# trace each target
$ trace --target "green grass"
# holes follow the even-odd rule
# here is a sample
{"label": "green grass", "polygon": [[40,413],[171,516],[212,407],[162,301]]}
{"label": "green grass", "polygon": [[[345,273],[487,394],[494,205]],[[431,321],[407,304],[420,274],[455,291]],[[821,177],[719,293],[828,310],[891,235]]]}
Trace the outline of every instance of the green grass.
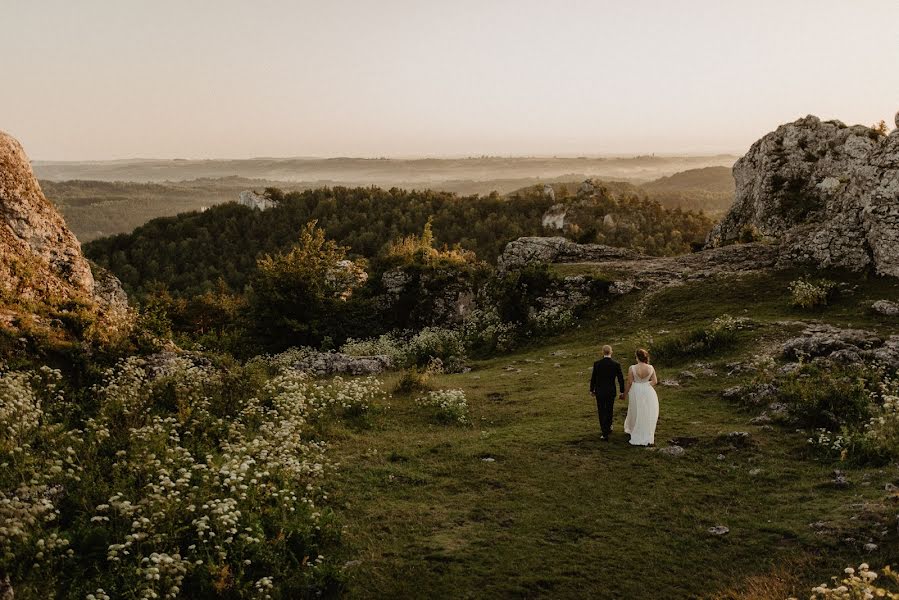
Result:
{"label": "green grass", "polygon": [[[839,544],[840,535],[819,536],[809,524],[824,520],[856,539],[866,541],[874,524],[869,518],[853,520],[862,504],[881,502],[885,483],[899,480],[897,468],[849,470],[854,486],[840,490],[830,484],[834,466],[809,458],[804,435],[780,429],[767,430],[747,423],[753,414],[721,399],[720,391],[743,380],[726,376],[725,363],[771,345],[795,330],[774,321],[811,319],[876,328],[885,333],[899,331],[899,322],[868,313],[872,300],[896,295],[896,283],[886,280],[858,281],[859,289],[820,312],[806,313],[789,308],[787,285],[795,273],[763,277],[721,278],[666,290],[650,299],[643,317],[634,317],[635,297],[620,298],[575,331],[514,354],[477,363],[471,373],[435,378],[438,387],[462,387],[468,396],[474,427],[439,426],[430,422],[409,396],[395,396],[388,408],[372,416],[370,428],[337,430],[334,444],[341,466],[334,488],[336,510],[345,527],[349,597],[526,597],[671,598],[736,597],[726,590],[741,590],[748,577],[760,576],[801,559],[802,569],[789,580],[789,592],[805,598],[809,587],[864,559],[876,566],[899,560],[895,530],[876,553],[864,553],[858,545]],[[724,313],[752,317],[762,325],[740,335],[735,347],[708,359],[720,376],[681,381],[681,388],[660,387],[661,416],[656,434],[659,448],[675,437],[697,438],[681,458],[629,446],[621,432],[626,402],[617,403],[612,442],[600,443],[595,403],[588,393],[588,370],[602,342],[614,344],[623,363],[628,364],[639,331],[687,332]],[[755,443],[748,449],[732,449],[718,440],[719,433],[749,430]],[[678,375],[692,361],[682,358],[679,364],[656,364],[661,379]],[[712,525],[728,525],[730,534],[718,538],[706,532]]]}

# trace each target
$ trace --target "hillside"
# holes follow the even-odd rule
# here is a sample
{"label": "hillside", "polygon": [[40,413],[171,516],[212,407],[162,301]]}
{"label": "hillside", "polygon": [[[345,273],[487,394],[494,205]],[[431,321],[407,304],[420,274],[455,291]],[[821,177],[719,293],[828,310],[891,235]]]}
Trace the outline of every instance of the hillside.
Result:
{"label": "hillside", "polygon": [[237,177],[297,183],[306,182],[332,182],[346,185],[353,182],[390,187],[399,184],[417,186],[456,180],[480,181],[501,179],[552,178],[574,173],[582,173],[587,176],[618,179],[648,180],[687,169],[716,165],[731,165],[736,157],[725,155],[707,156],[563,157],[488,157],[400,159],[376,158],[263,158],[236,160],[217,159],[203,160],[132,160],[73,162],[34,161],[34,170],[40,180],[83,180],[149,182],[181,181],[208,178]]}
{"label": "hillside", "polygon": [[734,181],[730,166],[717,166],[688,170],[641,184],[640,188],[651,198],[670,208],[678,207],[689,210],[702,210],[714,217],[719,218],[732,205],[734,194]]}
{"label": "hillside", "polygon": [[[260,255],[289,247],[306,223],[315,219],[331,239],[349,248],[352,256],[374,259],[394,240],[420,232],[430,218],[439,243],[475,252],[480,259],[492,263],[508,242],[518,237],[544,234],[542,217],[554,202],[539,189],[529,188],[506,198],[496,195],[463,197],[444,192],[392,189],[336,187],[289,193],[274,191],[279,206],[262,212],[233,204],[217,205],[202,213],[189,213],[151,221],[129,234],[95,240],[85,245],[85,252],[94,261],[115,273],[130,291],[143,292],[162,282],[174,294],[187,296],[210,290],[221,277],[232,291],[243,291]],[[666,210],[656,203],[609,190],[582,197],[582,227],[575,235],[579,241],[619,244],[651,254],[672,254],[688,252],[693,244],[702,242],[712,223],[704,217],[687,212]],[[621,226],[603,227],[604,215],[610,215]]]}
{"label": "hillside", "polygon": [[[468,399],[472,427],[435,426],[412,400],[420,394],[395,394],[389,405],[374,415],[369,429],[340,429],[338,453],[343,465],[333,496],[347,525],[350,597],[573,597],[768,599],[806,597],[810,588],[862,560],[879,565],[899,562],[899,541],[895,527],[895,490],[899,477],[895,463],[884,468],[856,467],[817,456],[802,430],[758,418],[766,405],[754,406],[723,398],[724,391],[768,376],[753,366],[769,355],[781,365],[780,344],[801,329],[796,319],[873,329],[884,335],[899,333],[899,322],[867,311],[874,300],[899,294],[896,280],[840,279],[857,288],[825,309],[810,314],[790,307],[788,285],[797,273],[706,279],[656,293],[614,301],[572,331],[512,354],[474,363],[471,373],[441,376],[431,383],[436,388],[461,388]],[[630,447],[621,431],[627,403],[617,402],[612,442],[600,443],[595,404],[587,392],[589,369],[602,343],[612,343],[622,364],[633,363],[632,351],[652,338],[683,338],[725,313],[749,317],[757,324],[739,334],[738,343],[706,355],[654,359],[660,381],[661,416],[656,438],[659,451]],[[835,467],[851,482],[847,488],[834,483]],[[667,456],[662,450],[679,443],[684,456]],[[727,439],[731,432],[747,432],[746,444]],[[572,265],[567,274],[592,272],[587,265]],[[708,532],[714,526],[726,526],[730,532],[720,537]],[[397,377],[385,378],[388,389]]]}

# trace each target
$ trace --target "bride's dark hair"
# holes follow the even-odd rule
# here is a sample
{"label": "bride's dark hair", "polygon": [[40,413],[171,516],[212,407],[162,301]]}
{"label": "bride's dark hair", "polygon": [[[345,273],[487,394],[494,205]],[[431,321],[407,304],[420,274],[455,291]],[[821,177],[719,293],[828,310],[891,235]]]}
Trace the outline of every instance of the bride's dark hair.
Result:
{"label": "bride's dark hair", "polygon": [[649,352],[646,350],[641,348],[636,351],[636,356],[638,360],[643,363],[649,363]]}

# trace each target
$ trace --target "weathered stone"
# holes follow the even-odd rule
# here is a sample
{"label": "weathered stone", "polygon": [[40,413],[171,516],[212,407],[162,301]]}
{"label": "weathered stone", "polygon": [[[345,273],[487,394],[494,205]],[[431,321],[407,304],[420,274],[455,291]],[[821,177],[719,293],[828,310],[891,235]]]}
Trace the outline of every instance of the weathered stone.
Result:
{"label": "weathered stone", "polygon": [[53,295],[71,298],[78,296],[92,297],[94,282],[89,264],[82,254],[79,242],[68,228],[61,216],[45,197],[33,173],[30,162],[19,142],[4,132],[0,132],[0,286],[9,293],[26,298],[33,298]]}
{"label": "weathered stone", "polygon": [[317,376],[323,376],[339,374],[362,375],[369,375],[381,373],[392,367],[390,358],[385,355],[361,356],[355,356],[334,352],[309,352],[293,365],[295,369]]}
{"label": "weathered stone", "polygon": [[634,259],[640,257],[639,253],[630,250],[597,244],[578,244],[566,238],[560,237],[523,237],[508,243],[498,261],[498,265],[501,270],[510,270],[536,264],[543,264],[573,262],[592,262],[611,259]]}
{"label": "weathered stone", "polygon": [[729,533],[729,529],[727,526],[719,525],[718,526],[714,526],[708,529],[708,532],[713,535],[725,535]]}
{"label": "weathered stone", "polygon": [[106,326],[121,326],[128,314],[127,297],[117,279],[105,270],[96,268],[96,277],[81,250],[79,242],[66,225],[62,217],[44,195],[33,173],[30,163],[20,143],[4,132],[0,132],[0,292],[12,298],[57,305],[68,303],[79,305],[96,312]]}
{"label": "weathered stone", "polygon": [[404,291],[411,278],[409,276],[402,268],[395,268],[382,273],[381,282],[386,292],[390,294],[399,294]]}
{"label": "weathered stone", "polygon": [[239,193],[238,204],[257,210],[266,210],[275,206],[276,206],[276,202],[264,195],[261,195],[251,190],[246,190]]}
{"label": "weathered stone", "polygon": [[544,197],[552,201],[555,201],[555,193],[552,185],[548,184],[544,184],[542,192]]}
{"label": "weathered stone", "polygon": [[866,330],[850,329],[844,329],[824,324],[808,326],[800,336],[788,340],[782,347],[784,355],[789,358],[797,359],[801,357],[810,358],[829,356],[837,351],[850,350],[860,355],[861,351],[883,345],[883,340],[874,333]]}
{"label": "weathered stone", "polygon": [[899,303],[886,300],[879,300],[872,305],[872,309],[878,313],[887,316],[899,316]]}
{"label": "weathered stone", "polygon": [[566,224],[567,208],[565,204],[557,204],[550,207],[542,217],[542,227],[549,229],[563,230]]}
{"label": "weathered stone", "polygon": [[679,446],[674,445],[658,449],[658,453],[661,454],[674,457],[682,457],[685,453],[685,449]]}
{"label": "weathered stone", "polygon": [[842,267],[858,271],[872,265],[879,274],[899,276],[899,135],[883,136],[864,126],[848,127],[838,121],[822,121],[813,115],[779,127],[757,141],[735,165],[733,171],[736,184],[735,201],[730,211],[708,236],[707,247],[717,247],[760,237],[773,241],[778,248],[779,264],[809,264],[825,268]]}

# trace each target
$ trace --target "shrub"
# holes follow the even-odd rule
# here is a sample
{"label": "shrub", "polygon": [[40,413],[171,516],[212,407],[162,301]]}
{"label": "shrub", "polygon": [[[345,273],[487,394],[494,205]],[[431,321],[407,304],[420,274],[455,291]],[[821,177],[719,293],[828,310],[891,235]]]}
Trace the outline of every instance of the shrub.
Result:
{"label": "shrub", "polygon": [[557,334],[573,325],[575,321],[574,315],[571,309],[566,308],[559,306],[546,308],[535,313],[530,321],[535,333],[539,335],[552,335]]}
{"label": "shrub", "polygon": [[331,467],[316,425],[333,417],[360,414],[383,395],[376,380],[315,382],[286,367],[266,382],[259,377],[260,365],[220,367],[179,356],[148,360],[131,357],[105,372],[104,380],[76,410],[60,389],[58,372],[0,372],[0,568],[21,597],[210,597],[217,594],[235,598],[271,595],[286,598],[333,594],[338,584],[330,551],[339,539],[321,486]]}
{"label": "shrub", "polygon": [[442,423],[469,424],[468,406],[464,391],[460,389],[445,389],[443,390],[433,391],[417,399],[416,403],[420,406],[430,409],[437,420]]}
{"label": "shrub", "polygon": [[384,355],[389,357],[393,365],[398,366],[404,366],[406,363],[406,352],[404,342],[394,334],[385,334],[376,338],[362,339],[357,340],[352,338],[348,339],[347,342],[340,347],[340,352],[353,356],[365,356]]}
{"label": "shrub", "polygon": [[844,569],[844,576],[835,576],[831,578],[833,587],[826,583],[822,583],[812,589],[812,595],[810,600],[858,600],[878,598],[884,598],[888,600],[899,600],[899,576],[891,570],[889,566],[885,567],[880,575],[875,571],[871,570],[868,564],[862,563],[857,570],[851,567]]}
{"label": "shrub", "polygon": [[800,426],[824,429],[829,432],[838,432],[844,427],[860,427],[870,418],[872,409],[871,394],[879,377],[864,367],[820,365],[812,363],[804,366],[782,380],[779,387],[779,399],[787,405],[790,417]]}
{"label": "shrub", "polygon": [[250,308],[260,340],[266,347],[279,350],[295,345],[318,345],[326,337],[341,332],[344,322],[340,317],[347,312],[346,303],[354,287],[361,283],[363,272],[361,266],[346,259],[346,249],[325,238],[324,232],[313,220],[304,228],[296,245],[286,252],[276,255],[265,255],[257,261],[257,270],[251,281]]}
{"label": "shrub", "polygon": [[404,394],[408,393],[426,391],[432,389],[429,383],[432,373],[429,369],[411,368],[403,371],[399,379],[393,388],[393,392]]}
{"label": "shrub", "polygon": [[671,336],[664,338],[652,346],[653,354],[670,360],[689,357],[704,356],[732,348],[737,343],[737,332],[752,326],[752,322],[744,318],[735,318],[729,315],[723,315],[715,319],[708,327],[694,329],[681,336]]}
{"label": "shrub", "polygon": [[436,327],[427,327],[410,339],[406,345],[406,364],[412,366],[425,367],[434,359],[440,359],[443,363],[445,369],[449,371],[447,365],[459,366],[464,365],[465,357],[465,350],[460,332],[455,330]]}
{"label": "shrub", "polygon": [[516,346],[521,333],[521,326],[515,323],[503,322],[495,309],[484,310],[476,309],[467,315],[461,329],[462,341],[467,351],[481,355],[485,355],[495,352],[506,352],[512,350]]}
{"label": "shrub", "polygon": [[789,289],[791,293],[791,300],[792,306],[804,309],[808,309],[825,306],[827,305],[829,300],[837,286],[835,282],[824,279],[819,279],[815,280],[808,278],[801,278],[794,281],[789,284]]}

